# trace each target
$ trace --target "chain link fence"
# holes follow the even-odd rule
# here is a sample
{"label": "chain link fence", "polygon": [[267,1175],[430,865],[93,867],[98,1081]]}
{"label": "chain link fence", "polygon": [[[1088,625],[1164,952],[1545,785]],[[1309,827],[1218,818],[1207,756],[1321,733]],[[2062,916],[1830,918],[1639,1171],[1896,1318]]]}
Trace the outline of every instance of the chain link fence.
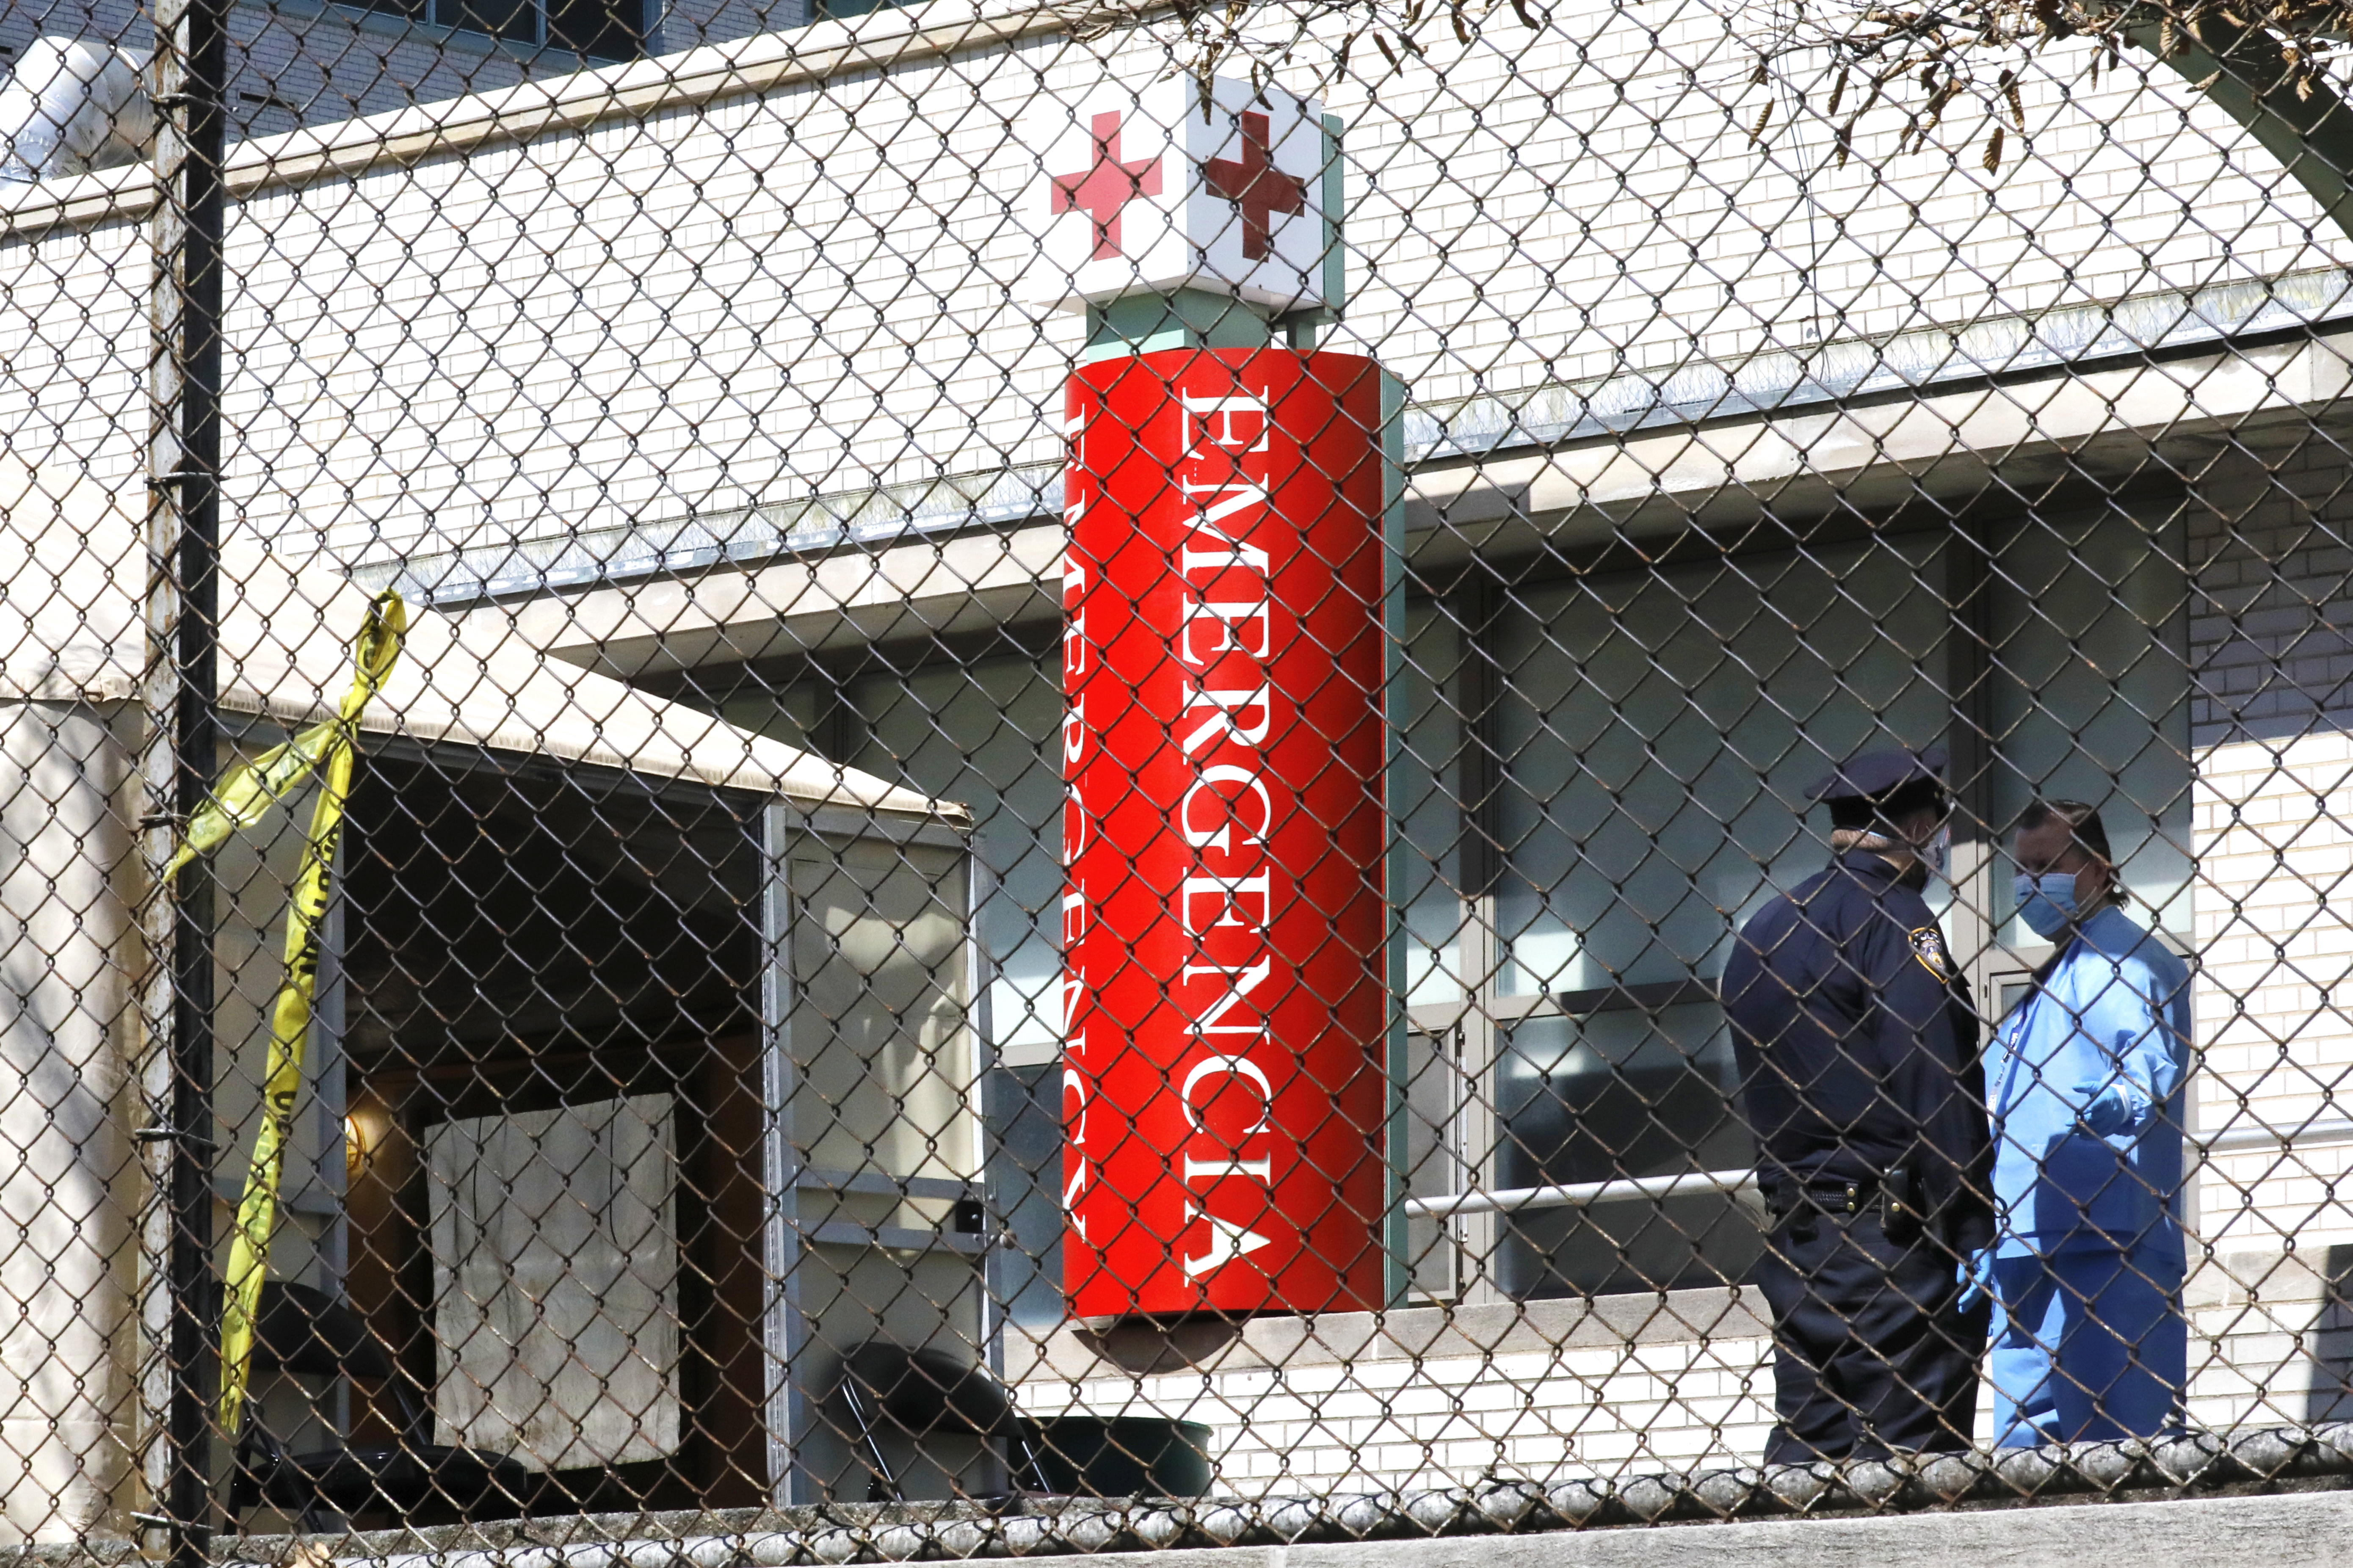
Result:
{"label": "chain link fence", "polygon": [[2350,1013],[2353,322],[2343,79],[2316,10],[1841,10],[1837,0],[1326,0],[1250,6],[805,0],[8,0],[0,16],[0,1533],[239,1561],[242,1535],[396,1528],[415,1549],[591,1514],[604,1540],[758,1539],[777,1563],[1328,1539],[2275,1485],[2353,1473]]}

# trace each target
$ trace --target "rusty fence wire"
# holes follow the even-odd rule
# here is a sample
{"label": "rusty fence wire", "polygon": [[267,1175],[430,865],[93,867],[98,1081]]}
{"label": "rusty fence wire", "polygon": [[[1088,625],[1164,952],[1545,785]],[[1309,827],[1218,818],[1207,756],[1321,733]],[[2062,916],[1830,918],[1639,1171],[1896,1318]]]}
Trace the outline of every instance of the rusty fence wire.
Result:
{"label": "rusty fence wire", "polygon": [[1271,0],[1252,6],[995,0],[5,0],[0,57],[0,1537],[271,1562],[259,1537],[354,1530],[395,1555],[592,1515],[615,1563],[702,1537],[773,1562],[1092,1551],[2179,1492],[2353,1475],[2353,145],[2325,16],[2147,5],[1908,12],[1824,0]]}

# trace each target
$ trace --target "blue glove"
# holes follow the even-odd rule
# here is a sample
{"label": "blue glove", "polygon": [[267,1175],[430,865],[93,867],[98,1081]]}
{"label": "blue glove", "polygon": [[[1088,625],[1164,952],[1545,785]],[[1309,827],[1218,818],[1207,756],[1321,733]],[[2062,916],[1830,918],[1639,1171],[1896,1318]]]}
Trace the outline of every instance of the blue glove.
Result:
{"label": "blue glove", "polygon": [[2086,1084],[2077,1086],[2074,1096],[2081,1107],[2078,1112],[2078,1121],[2096,1136],[2108,1137],[2127,1131],[2137,1119],[2136,1099],[2122,1083],[2111,1082],[2104,1086]]}
{"label": "blue glove", "polygon": [[1956,1304],[1959,1310],[1968,1310],[1982,1300],[1990,1300],[1993,1295],[1993,1275],[1994,1253],[1990,1247],[1965,1255],[1959,1261],[1957,1271],[1957,1282],[1961,1286],[1961,1293]]}

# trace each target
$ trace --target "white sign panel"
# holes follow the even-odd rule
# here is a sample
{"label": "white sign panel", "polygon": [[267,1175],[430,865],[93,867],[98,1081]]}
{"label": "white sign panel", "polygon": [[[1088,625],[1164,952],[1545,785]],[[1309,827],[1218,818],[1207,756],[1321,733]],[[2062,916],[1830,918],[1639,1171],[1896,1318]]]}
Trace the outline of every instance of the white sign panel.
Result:
{"label": "white sign panel", "polygon": [[680,1313],[671,1097],[649,1095],[438,1123],[426,1135],[438,1367],[435,1394],[436,1438],[509,1455],[533,1470],[608,1466],[670,1456],[681,1444]]}
{"label": "white sign panel", "polygon": [[1134,85],[1108,84],[1072,105],[1055,104],[1025,119],[1025,140],[1039,155],[1042,168],[1024,213],[1038,228],[1041,252],[1029,295],[1044,302],[1076,308],[1130,295],[1192,289],[1230,295],[1282,311],[1323,305],[1326,230],[1323,202],[1324,152],[1319,103],[1239,80],[1215,79],[1206,110],[1198,79],[1187,78]]}

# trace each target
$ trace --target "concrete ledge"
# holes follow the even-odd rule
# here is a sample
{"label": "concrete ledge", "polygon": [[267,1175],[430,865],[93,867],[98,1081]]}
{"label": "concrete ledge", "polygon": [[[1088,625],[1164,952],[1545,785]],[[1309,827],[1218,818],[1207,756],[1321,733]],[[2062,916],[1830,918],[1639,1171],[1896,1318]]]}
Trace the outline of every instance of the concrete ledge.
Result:
{"label": "concrete ledge", "polygon": [[[1889,1542],[1947,1540],[1982,1562],[1993,1531],[2020,1532],[1991,1561],[2046,1561],[2087,1526],[2105,1540],[2116,1508],[2154,1503],[2149,1530],[2214,1530],[2215,1544],[2160,1547],[2153,1535],[2131,1550],[2165,1564],[2232,1561],[2353,1562],[2353,1423],[2313,1428],[2261,1428],[2160,1439],[1884,1460],[1553,1481],[1514,1480],[1399,1493],[1177,1500],[1018,1498],[992,1504],[835,1505],[727,1514],[617,1515],[313,1538],[255,1538],[217,1542],[212,1561],[237,1568],[320,1568],[331,1562],[393,1568],[749,1568],[1150,1552],[1158,1560],[1213,1568],[1371,1568],[1366,1553],[1405,1568],[1497,1568],[1498,1558],[1526,1564],[1703,1561],[1671,1553],[1712,1548],[1753,1561],[1881,1563],[1899,1549],[1905,1563],[1943,1561]],[[2315,1531],[2342,1542],[2343,1557],[2312,1556],[2302,1545]],[[2256,1546],[2253,1519],[2284,1521],[2279,1546]],[[2198,1512],[2188,1500],[2206,1500],[2283,1505]]]}
{"label": "concrete ledge", "polygon": [[2353,1495],[2343,1492],[2050,1509],[2024,1509],[1886,1518],[1765,1522],[1730,1527],[1693,1527],[1483,1540],[1447,1539],[1356,1547],[1326,1545],[1221,1552],[1174,1552],[1155,1558],[1156,1568],[1984,1568],[1989,1564],[2066,1564],[2068,1568],[2242,1568],[2253,1563],[2337,1568],[2353,1563]]}
{"label": "concrete ledge", "polygon": [[[2068,1568],[2234,1568],[2242,1564],[2294,1564],[2300,1568],[2353,1568],[2353,1491],[2308,1491],[2273,1495],[2052,1507],[2024,1506],[1939,1513],[1525,1534],[1499,1538],[1446,1537],[1356,1542],[1176,1549],[1154,1553],[1155,1568],[1983,1568],[1989,1564],[2066,1564]],[[367,1561],[383,1568],[751,1568],[797,1561],[904,1561],[888,1557],[813,1559],[774,1551],[774,1538],[740,1534],[679,1538],[383,1552],[352,1551],[361,1539],[221,1542],[237,1568]],[[973,1536],[992,1533],[965,1510],[952,1509]],[[236,1549],[269,1549],[239,1560]],[[54,1548],[37,1561],[62,1561]],[[114,1561],[95,1552],[82,1562]]]}

